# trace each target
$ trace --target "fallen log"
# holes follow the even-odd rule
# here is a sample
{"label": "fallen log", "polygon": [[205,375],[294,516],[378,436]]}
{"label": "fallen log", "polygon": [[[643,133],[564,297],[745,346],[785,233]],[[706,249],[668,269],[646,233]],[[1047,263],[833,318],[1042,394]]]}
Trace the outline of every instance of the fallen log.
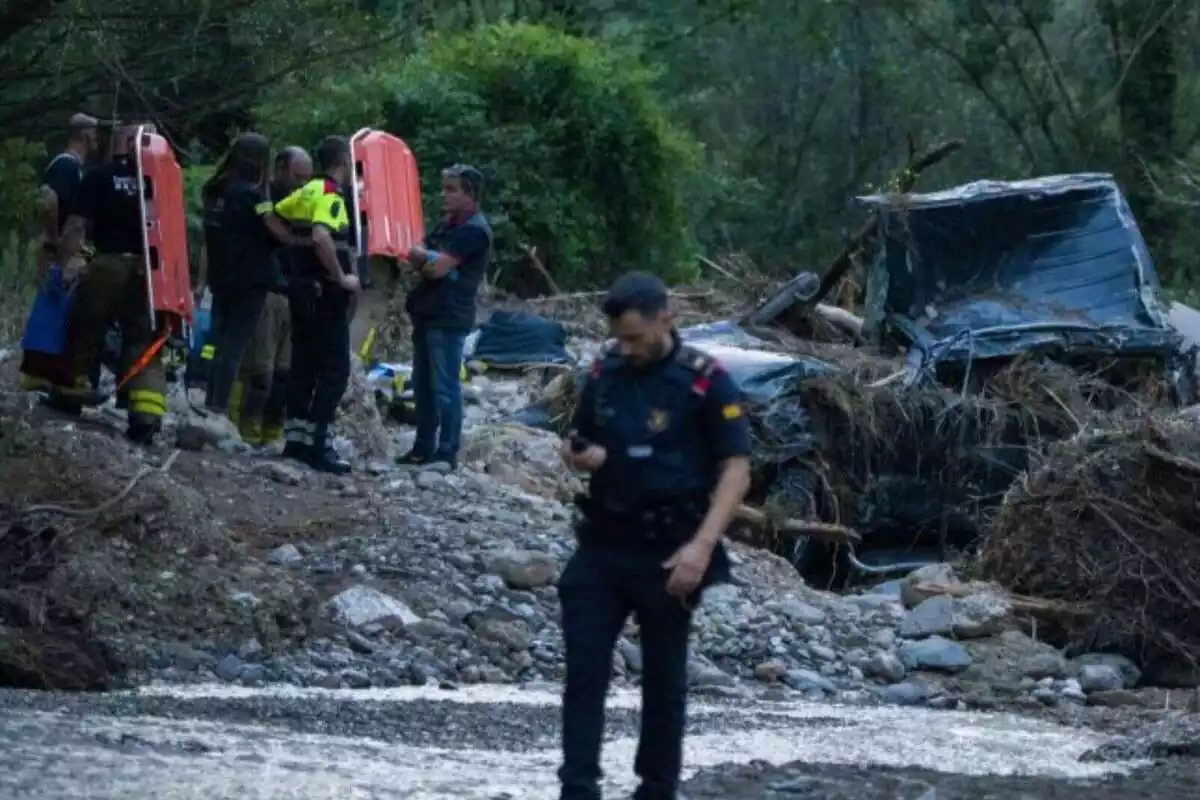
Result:
{"label": "fallen log", "polygon": [[[808,315],[859,261],[862,254],[874,240],[878,230],[878,212],[872,212],[870,216],[850,238],[843,250],[836,256],[825,271],[815,292],[806,296],[799,303],[794,301],[805,285],[803,281],[791,280],[745,316],[742,321],[762,325],[776,323],[791,328],[789,321]],[[911,143],[908,163],[893,181],[893,191],[899,195],[911,192],[923,171],[937,164],[964,146],[964,141],[955,139],[941,143],[921,152]]]}
{"label": "fallen log", "polygon": [[824,542],[835,544],[856,544],[862,541],[861,533],[840,524],[794,519],[795,518],[776,519],[759,509],[746,505],[741,505],[735,512],[734,517],[736,521],[760,530],[770,530],[780,534],[795,536],[806,536]]}
{"label": "fallen log", "polygon": [[954,598],[961,598],[982,592],[989,592],[1004,597],[1016,612],[1033,616],[1052,619],[1087,615],[1090,611],[1082,605],[1046,599],[1014,594],[993,584],[981,583],[953,584],[942,584],[930,582],[922,582],[910,587],[915,596],[925,599],[936,596],[948,596]]}

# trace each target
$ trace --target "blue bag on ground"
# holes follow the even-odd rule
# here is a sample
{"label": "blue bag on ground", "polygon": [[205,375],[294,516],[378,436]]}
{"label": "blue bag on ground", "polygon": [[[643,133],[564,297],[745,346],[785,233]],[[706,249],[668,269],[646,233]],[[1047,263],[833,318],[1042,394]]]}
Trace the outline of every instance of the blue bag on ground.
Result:
{"label": "blue bag on ground", "polygon": [[27,322],[21,344],[24,351],[56,356],[62,355],[66,348],[66,334],[67,318],[70,302],[70,294],[64,283],[62,271],[58,265],[53,265],[37,295]]}

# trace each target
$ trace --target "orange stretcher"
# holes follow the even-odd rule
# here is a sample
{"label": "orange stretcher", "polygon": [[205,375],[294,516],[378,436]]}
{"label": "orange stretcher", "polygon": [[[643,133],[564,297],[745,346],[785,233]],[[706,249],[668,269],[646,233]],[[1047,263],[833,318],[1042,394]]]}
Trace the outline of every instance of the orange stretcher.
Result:
{"label": "orange stretcher", "polygon": [[354,204],[352,217],[358,254],[369,256],[383,256],[395,259],[404,258],[411,247],[420,244],[425,236],[418,169],[411,149],[400,138],[378,130],[363,128],[351,136],[351,153],[354,164],[356,191],[352,196]]}
{"label": "orange stretcher", "polygon": [[136,133],[136,163],[138,180],[141,187],[141,210],[149,313],[153,329],[182,337],[193,319],[194,307],[189,268],[185,200],[182,170],[168,141],[149,125],[140,125]]}

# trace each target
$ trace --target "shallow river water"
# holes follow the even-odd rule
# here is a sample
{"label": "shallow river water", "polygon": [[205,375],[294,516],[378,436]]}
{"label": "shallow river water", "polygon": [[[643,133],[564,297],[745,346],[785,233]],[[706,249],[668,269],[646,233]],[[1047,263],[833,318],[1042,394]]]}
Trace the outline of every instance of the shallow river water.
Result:
{"label": "shallow river water", "polygon": [[[182,688],[150,687],[137,692],[94,696],[11,693],[0,695],[0,733],[4,763],[0,773],[0,797],[49,799],[86,798],[133,800],[256,800],[260,798],[453,800],[556,799],[558,698],[553,688],[472,687],[449,691],[427,688],[352,691],[231,689],[220,685]],[[717,765],[802,762],[815,774],[827,769],[919,768],[949,775],[1008,775],[1092,781],[1139,765],[1080,763],[1079,755],[1106,740],[1104,735],[1007,714],[961,713],[902,708],[871,709],[792,703],[740,701],[735,705],[692,702],[686,758],[689,777],[699,772],[708,780],[736,774],[732,769],[706,770]],[[604,755],[609,797],[626,797],[634,785],[631,768],[636,741],[637,695],[616,692],[610,700],[610,727]],[[781,789],[779,776],[758,780],[789,797],[835,797],[818,787]]]}

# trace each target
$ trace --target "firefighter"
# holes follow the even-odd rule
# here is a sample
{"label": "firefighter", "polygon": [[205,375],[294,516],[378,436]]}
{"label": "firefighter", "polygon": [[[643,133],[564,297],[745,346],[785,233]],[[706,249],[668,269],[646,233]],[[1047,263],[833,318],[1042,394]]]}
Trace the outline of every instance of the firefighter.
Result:
{"label": "firefighter", "polygon": [[146,284],[140,190],[135,159],[137,127],[128,125],[114,132],[113,159],[85,174],[59,242],[58,263],[67,263],[78,254],[89,226],[95,254],[76,285],[67,323],[67,343],[74,362],[75,387],[58,390],[60,403],[83,403],[87,377],[103,349],[110,324],[116,323],[122,339],[121,373],[131,375],[126,383],[129,438],[143,444],[159,432],[166,409],[166,376],[161,354],[152,352],[156,337],[150,317]]}
{"label": "firefighter", "polygon": [[350,309],[361,284],[354,273],[352,227],[341,189],[353,178],[349,141],[340,137],[328,137],[317,147],[316,162],[322,174],[274,205],[276,214],[291,224],[296,235],[311,235],[311,247],[290,247],[289,297],[292,326],[292,357],[287,393],[284,455],[303,462],[320,471],[345,475],[351,466],[340,458],[333,447],[330,428],[350,376],[349,332]]}
{"label": "firefighter", "polygon": [[[270,287],[259,322],[242,361],[238,380],[235,384],[230,409],[230,419],[237,424],[244,442],[255,446],[270,446],[283,439],[286,403],[286,390],[291,360],[291,323],[288,297],[286,250],[278,248],[273,255]],[[306,151],[298,147],[289,147],[281,151],[276,158],[274,170],[275,176],[270,193],[272,201],[278,202],[311,180],[313,171],[312,159]]]}

